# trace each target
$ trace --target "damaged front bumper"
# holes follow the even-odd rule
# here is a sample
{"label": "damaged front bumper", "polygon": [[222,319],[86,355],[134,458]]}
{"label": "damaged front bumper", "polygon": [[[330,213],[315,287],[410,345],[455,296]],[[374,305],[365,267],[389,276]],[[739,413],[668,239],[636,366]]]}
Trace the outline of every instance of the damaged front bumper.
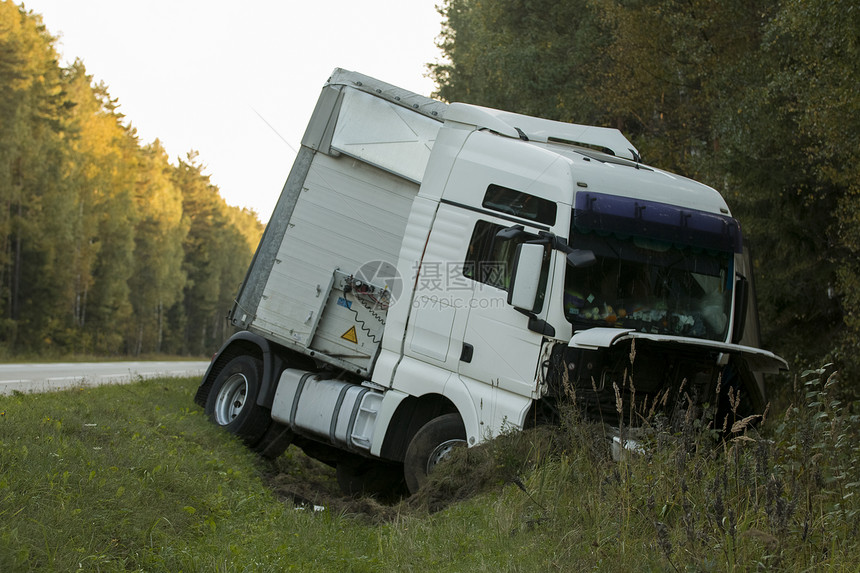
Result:
{"label": "damaged front bumper", "polygon": [[773,373],[788,369],[783,359],[768,351],[752,347],[716,341],[645,333],[620,328],[594,328],[575,333],[568,345],[560,344],[553,348],[547,378],[547,396],[556,402],[571,401],[591,420],[601,422],[611,427],[624,427],[624,432],[609,436],[615,453],[637,450],[638,440],[634,432],[638,427],[653,427],[657,420],[671,431],[677,431],[689,420],[705,417],[716,428],[722,428],[727,420],[763,413],[767,400],[762,373]]}

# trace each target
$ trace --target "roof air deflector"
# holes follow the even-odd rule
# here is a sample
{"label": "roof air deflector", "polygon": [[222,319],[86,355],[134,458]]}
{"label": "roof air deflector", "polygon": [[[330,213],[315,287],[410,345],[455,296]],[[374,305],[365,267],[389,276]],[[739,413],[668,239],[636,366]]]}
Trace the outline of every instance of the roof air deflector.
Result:
{"label": "roof air deflector", "polygon": [[581,125],[544,119],[463,103],[451,103],[448,108],[444,120],[474,126],[478,129],[487,129],[507,137],[520,139],[523,132],[531,141],[548,142],[555,140],[574,142],[598,149],[609,150],[613,155],[637,162],[640,161],[639,153],[633,145],[619,130],[608,128]]}

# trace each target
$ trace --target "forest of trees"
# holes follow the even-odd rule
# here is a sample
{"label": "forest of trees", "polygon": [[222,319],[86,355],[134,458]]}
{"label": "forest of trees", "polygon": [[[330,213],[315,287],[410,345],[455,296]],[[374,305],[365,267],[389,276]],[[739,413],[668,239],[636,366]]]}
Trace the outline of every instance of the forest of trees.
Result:
{"label": "forest of trees", "polygon": [[[445,60],[429,67],[440,99],[474,103],[563,121],[617,127],[634,141],[648,163],[698,179],[720,190],[739,219],[753,250],[764,344],[800,365],[835,361],[848,372],[860,373],[860,83],[860,5],[850,0],[445,0],[439,8],[444,18],[439,43]],[[80,60],[68,67],[59,65],[54,40],[38,16],[9,0],[0,2],[0,357],[24,354],[201,354],[213,351],[227,333],[224,317],[262,230],[255,213],[227,206],[193,153],[173,164],[158,141],[142,145],[103,84],[94,83]]]}
{"label": "forest of trees", "polygon": [[59,356],[71,354],[109,355],[172,354],[207,355],[216,350],[227,333],[225,314],[242,279],[263,229],[254,212],[226,205],[193,152],[172,164],[159,141],[142,144],[103,84],[95,83],[80,60],[68,67],[60,66],[55,40],[43,24],[41,17],[8,0],[0,0],[0,358],[27,355]]}
{"label": "forest of trees", "polygon": [[637,145],[647,163],[698,179],[719,189],[740,221],[753,251],[764,344],[800,366],[834,360],[847,373],[860,373],[860,101],[860,5],[853,0],[443,0],[440,10],[445,19],[439,42],[447,61],[431,66],[439,97],[571,122],[620,128]]}

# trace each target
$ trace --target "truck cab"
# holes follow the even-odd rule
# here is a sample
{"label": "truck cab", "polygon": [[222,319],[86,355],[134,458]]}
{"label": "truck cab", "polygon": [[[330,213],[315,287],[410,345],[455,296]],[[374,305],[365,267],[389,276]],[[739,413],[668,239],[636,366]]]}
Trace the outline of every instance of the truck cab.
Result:
{"label": "truck cab", "polygon": [[603,421],[616,448],[626,445],[620,429],[649,424],[657,415],[675,427],[711,403],[716,423],[763,411],[766,397],[762,374],[786,369],[784,360],[759,347],[751,268],[739,224],[716,189],[644,164],[634,146],[618,130],[557,122],[467,104],[437,102],[353,72],[337,69],[324,88],[291,173],[229,318],[241,330],[218,352],[195,397],[215,422],[244,437],[251,447],[275,456],[290,442],[336,467],[345,491],[395,487],[402,479],[413,493],[454,446],[472,446],[508,431],[554,421],[564,403],[575,402],[586,417]]}

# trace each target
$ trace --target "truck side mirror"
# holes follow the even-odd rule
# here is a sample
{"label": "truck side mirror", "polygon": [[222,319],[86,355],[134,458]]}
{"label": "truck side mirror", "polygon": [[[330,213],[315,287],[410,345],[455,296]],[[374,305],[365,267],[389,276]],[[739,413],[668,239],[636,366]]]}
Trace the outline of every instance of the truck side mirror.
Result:
{"label": "truck side mirror", "polygon": [[524,243],[517,246],[513,264],[507,302],[516,308],[531,313],[535,306],[538,294],[545,247],[541,244]]}

